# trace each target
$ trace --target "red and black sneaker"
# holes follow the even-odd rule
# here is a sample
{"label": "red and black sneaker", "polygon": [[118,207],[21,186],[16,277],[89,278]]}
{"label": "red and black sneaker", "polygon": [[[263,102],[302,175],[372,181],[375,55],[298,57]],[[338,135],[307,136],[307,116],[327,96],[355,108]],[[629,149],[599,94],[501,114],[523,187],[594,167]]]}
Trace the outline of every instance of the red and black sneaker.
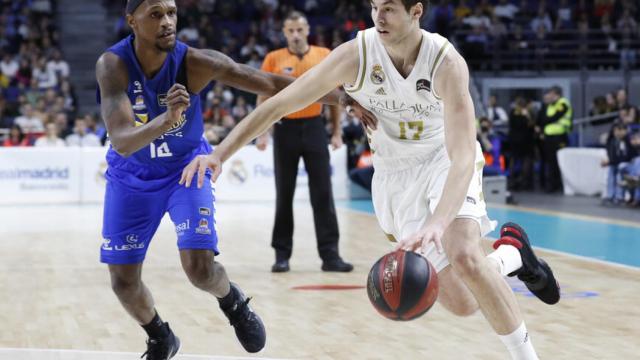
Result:
{"label": "red and black sneaker", "polygon": [[523,264],[521,268],[509,274],[510,277],[517,276],[520,280],[524,282],[528,289],[543,302],[551,305],[557,303],[560,299],[560,286],[555,278],[551,269],[545,261],[537,257],[532,248],[526,233],[519,225],[510,222],[503,225],[500,232],[501,236],[493,245],[493,249],[497,249],[500,245],[511,245],[517,248],[520,252]]}

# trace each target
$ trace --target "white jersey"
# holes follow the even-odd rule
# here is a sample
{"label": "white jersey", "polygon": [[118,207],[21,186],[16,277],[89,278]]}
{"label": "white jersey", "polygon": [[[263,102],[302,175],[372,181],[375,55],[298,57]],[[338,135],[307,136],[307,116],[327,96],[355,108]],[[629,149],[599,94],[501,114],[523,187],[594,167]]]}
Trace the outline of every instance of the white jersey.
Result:
{"label": "white jersey", "polygon": [[411,73],[405,78],[396,69],[383,45],[375,28],[359,32],[357,38],[360,62],[356,83],[345,88],[349,95],[364,107],[376,115],[378,122],[377,130],[368,132],[369,140],[373,155],[374,166],[379,162],[426,155],[444,145],[444,107],[442,101],[435,92],[433,86],[436,72],[450,46],[449,42],[442,36],[421,30],[423,35],[419,52]]}

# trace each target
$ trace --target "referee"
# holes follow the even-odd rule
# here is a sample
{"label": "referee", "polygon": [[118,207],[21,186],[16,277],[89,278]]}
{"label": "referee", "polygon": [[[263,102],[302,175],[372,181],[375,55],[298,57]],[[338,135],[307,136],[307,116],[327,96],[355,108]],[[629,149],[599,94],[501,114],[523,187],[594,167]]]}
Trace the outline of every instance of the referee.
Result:
{"label": "referee", "polygon": [[[289,272],[289,259],[292,253],[294,223],[293,218],[293,202],[299,159],[303,158],[309,181],[309,187],[319,254],[323,262],[322,271],[349,272],[353,270],[353,266],[343,261],[339,254],[338,244],[339,233],[331,185],[330,157],[321,104],[314,104],[298,112],[290,114],[274,125],[273,132],[274,161],[276,190],[276,208],[275,221],[272,237],[272,246],[275,250],[276,259],[271,272]],[[270,52],[264,59],[262,71],[298,77],[318,63],[330,53],[329,49],[309,45],[307,39],[309,35],[309,23],[302,13],[294,11],[289,14],[284,22],[283,31],[289,47]],[[339,106],[330,107],[333,133],[331,139],[333,149],[339,148],[342,144]],[[261,150],[265,149],[269,136],[268,132],[258,138],[257,147]],[[258,105],[267,99],[263,97],[258,97]]]}

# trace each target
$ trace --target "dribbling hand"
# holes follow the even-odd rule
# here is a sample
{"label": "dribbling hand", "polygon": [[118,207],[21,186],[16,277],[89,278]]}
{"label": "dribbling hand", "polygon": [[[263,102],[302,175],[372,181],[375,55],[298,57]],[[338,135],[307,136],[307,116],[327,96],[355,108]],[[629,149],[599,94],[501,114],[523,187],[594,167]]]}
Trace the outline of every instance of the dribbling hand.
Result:
{"label": "dribbling hand", "polygon": [[200,155],[196,157],[184,168],[179,184],[189,188],[195,175],[197,174],[197,188],[202,188],[207,168],[212,172],[211,177],[212,181],[216,181],[222,170],[222,163],[215,153],[207,155]]}
{"label": "dribbling hand", "polygon": [[409,251],[414,251],[418,250],[421,254],[426,254],[429,243],[433,242],[435,245],[438,253],[443,253],[442,239],[445,228],[443,226],[436,224],[428,224],[417,232],[402,240],[396,245],[395,250],[403,249]]}

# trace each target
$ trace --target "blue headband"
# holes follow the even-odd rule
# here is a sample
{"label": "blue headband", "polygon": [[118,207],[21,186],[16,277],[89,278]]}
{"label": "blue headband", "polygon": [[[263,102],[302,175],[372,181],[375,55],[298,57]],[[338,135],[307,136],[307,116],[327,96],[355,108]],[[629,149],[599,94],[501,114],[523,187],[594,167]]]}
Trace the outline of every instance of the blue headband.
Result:
{"label": "blue headband", "polygon": [[129,0],[127,3],[126,10],[126,14],[132,14],[141,4],[145,0]]}

